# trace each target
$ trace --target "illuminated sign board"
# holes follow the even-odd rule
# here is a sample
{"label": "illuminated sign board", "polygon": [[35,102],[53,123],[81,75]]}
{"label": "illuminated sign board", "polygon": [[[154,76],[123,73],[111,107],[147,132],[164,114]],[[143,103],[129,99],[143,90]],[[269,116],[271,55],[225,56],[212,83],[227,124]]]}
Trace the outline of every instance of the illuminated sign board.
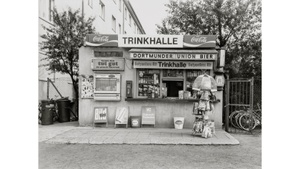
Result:
{"label": "illuminated sign board", "polygon": [[152,36],[146,35],[132,35],[120,34],[118,38],[118,46],[121,47],[145,47],[168,48],[182,48],[183,46],[183,36],[181,35],[150,35]]}
{"label": "illuminated sign board", "polygon": [[136,68],[156,69],[212,69],[213,67],[213,62],[189,61],[145,61],[147,60],[142,61],[138,60],[134,60],[133,63],[133,67]]}

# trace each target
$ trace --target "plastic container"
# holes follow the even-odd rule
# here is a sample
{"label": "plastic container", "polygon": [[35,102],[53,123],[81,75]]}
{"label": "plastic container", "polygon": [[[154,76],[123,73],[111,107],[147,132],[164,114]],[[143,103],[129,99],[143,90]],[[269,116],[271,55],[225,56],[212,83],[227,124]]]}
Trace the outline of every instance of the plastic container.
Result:
{"label": "plastic container", "polygon": [[175,129],[183,129],[184,121],[184,117],[174,117],[174,125]]}
{"label": "plastic container", "polygon": [[71,105],[71,101],[66,99],[61,99],[63,100],[57,100],[58,112],[58,121],[61,122],[69,122],[70,120],[70,113]]}
{"label": "plastic container", "polygon": [[41,103],[42,101],[41,108],[41,124],[44,125],[48,125],[53,124],[53,115],[55,110],[55,106],[54,105],[51,101],[47,100],[42,100]]}

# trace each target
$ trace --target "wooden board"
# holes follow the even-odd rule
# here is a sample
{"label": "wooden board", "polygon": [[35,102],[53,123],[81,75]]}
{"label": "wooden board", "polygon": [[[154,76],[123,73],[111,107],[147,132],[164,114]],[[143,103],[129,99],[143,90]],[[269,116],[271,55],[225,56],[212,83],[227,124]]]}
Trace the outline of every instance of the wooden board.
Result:
{"label": "wooden board", "polygon": [[96,123],[105,123],[107,128],[108,122],[107,118],[108,116],[108,107],[95,107],[94,110],[94,127]]}
{"label": "wooden board", "polygon": [[128,125],[129,110],[128,107],[117,107],[116,111],[115,122],[115,128],[116,126],[116,125],[123,124],[125,124],[127,129]]}
{"label": "wooden board", "polygon": [[154,125],[155,127],[155,119],[156,107],[154,106],[142,106],[142,120],[141,124],[144,125]]}

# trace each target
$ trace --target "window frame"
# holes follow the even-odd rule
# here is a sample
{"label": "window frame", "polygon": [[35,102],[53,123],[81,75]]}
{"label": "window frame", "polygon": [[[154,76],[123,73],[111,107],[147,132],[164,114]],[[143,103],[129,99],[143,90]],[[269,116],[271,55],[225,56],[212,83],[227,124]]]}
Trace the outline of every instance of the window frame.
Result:
{"label": "window frame", "polygon": [[112,29],[116,34],[116,28],[117,22],[116,24],[116,19],[112,14],[112,23],[111,27],[112,25]]}
{"label": "window frame", "polygon": [[90,8],[93,9],[93,0],[88,0],[88,6],[92,7]]}
{"label": "window frame", "polygon": [[132,22],[132,17],[129,13],[129,26],[131,26]]}
{"label": "window frame", "polygon": [[100,10],[100,16],[99,14],[100,18],[102,18],[105,22],[105,4],[100,0],[99,0]]}

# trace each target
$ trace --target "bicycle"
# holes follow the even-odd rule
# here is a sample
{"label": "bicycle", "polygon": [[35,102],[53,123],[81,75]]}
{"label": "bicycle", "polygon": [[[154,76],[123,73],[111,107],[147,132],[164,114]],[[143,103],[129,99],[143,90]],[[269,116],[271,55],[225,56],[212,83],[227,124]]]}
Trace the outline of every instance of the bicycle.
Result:
{"label": "bicycle", "polygon": [[257,126],[261,125],[261,110],[259,104],[258,105],[257,104],[258,108],[257,110],[254,110],[250,108],[246,108],[243,110],[237,110],[231,113],[229,117],[229,120],[231,124],[233,127],[247,131],[251,131],[255,129]]}

